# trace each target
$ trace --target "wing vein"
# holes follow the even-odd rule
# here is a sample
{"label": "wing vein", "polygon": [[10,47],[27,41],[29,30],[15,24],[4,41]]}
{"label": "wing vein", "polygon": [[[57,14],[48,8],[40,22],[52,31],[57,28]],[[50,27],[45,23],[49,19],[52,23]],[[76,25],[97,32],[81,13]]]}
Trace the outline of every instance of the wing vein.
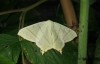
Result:
{"label": "wing vein", "polygon": [[65,35],[63,38],[64,40],[64,37],[72,30],[69,30]]}
{"label": "wing vein", "polygon": [[54,43],[57,39],[60,32],[61,25],[60,25],[57,37],[54,41]]}
{"label": "wing vein", "polygon": [[37,35],[33,33],[30,29],[26,28],[28,30],[39,40],[40,39],[36,36]]}
{"label": "wing vein", "polygon": [[39,24],[38,25],[40,29],[43,34],[43,36],[48,42],[50,44],[49,40],[45,37],[43,32]]}

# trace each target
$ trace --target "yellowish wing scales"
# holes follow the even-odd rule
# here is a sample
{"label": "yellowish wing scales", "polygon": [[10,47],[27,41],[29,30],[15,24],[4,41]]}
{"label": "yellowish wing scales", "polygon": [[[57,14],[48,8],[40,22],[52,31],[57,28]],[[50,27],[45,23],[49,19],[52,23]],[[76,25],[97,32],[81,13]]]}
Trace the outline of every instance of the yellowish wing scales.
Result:
{"label": "yellowish wing scales", "polygon": [[62,53],[62,49],[65,45],[65,43],[70,41],[74,39],[76,36],[77,38],[77,34],[72,29],[68,28],[67,27],[55,22],[51,21],[52,20],[48,20],[46,21],[40,22],[26,27],[19,30],[18,35],[27,40],[33,42],[35,42],[37,46],[41,49],[41,53],[43,54],[49,50],[53,48],[54,49],[55,49],[61,53]]}

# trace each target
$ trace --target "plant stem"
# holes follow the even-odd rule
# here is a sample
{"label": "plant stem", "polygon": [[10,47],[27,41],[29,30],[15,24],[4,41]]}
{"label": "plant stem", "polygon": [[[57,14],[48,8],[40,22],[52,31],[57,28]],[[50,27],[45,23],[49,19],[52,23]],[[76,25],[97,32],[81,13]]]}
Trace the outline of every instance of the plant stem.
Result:
{"label": "plant stem", "polygon": [[25,64],[24,59],[24,55],[22,50],[21,54],[22,52],[21,56],[22,54],[22,64]]}
{"label": "plant stem", "polygon": [[26,12],[22,12],[22,13],[20,17],[19,29],[19,30],[24,27],[24,21]]}
{"label": "plant stem", "polygon": [[60,1],[63,11],[67,25],[67,26],[71,28],[72,27],[73,27],[78,24],[76,17],[76,15],[72,4],[71,0],[60,0]]}
{"label": "plant stem", "polygon": [[[1,12],[0,15],[11,13],[18,12],[22,12],[21,16],[20,17],[19,29],[23,28],[24,24],[24,20],[26,12],[32,9],[46,1],[47,0],[40,0],[40,1],[28,7],[20,9],[13,10]],[[21,41],[22,40],[19,36],[19,41]]]}
{"label": "plant stem", "polygon": [[86,64],[87,54],[87,39],[88,25],[88,18],[89,4],[89,0],[80,0],[80,17],[79,22],[80,20],[79,27],[79,38],[78,51],[78,64]]}
{"label": "plant stem", "polygon": [[33,8],[34,8],[39,5],[46,1],[47,0],[40,0],[40,1],[28,7],[20,9],[12,10],[1,12],[0,11],[0,15],[8,14],[8,13],[21,12],[26,11],[26,12],[32,9]]}
{"label": "plant stem", "polygon": [[[19,29],[23,28],[24,24],[24,20],[26,12],[37,6],[46,1],[47,0],[40,0],[40,1],[28,7],[20,9],[8,11],[2,12],[1,11],[0,15],[11,13],[16,12],[22,12],[21,16],[20,17]],[[23,50],[21,56],[22,54],[22,64],[25,64],[24,59],[24,55]],[[21,39],[23,38],[19,37],[19,41],[23,40]]]}

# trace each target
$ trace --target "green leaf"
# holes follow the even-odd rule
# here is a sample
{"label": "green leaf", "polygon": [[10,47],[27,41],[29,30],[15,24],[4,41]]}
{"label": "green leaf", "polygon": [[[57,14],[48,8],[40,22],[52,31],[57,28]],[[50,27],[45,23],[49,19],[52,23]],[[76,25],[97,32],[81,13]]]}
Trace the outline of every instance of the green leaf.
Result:
{"label": "green leaf", "polygon": [[89,16],[89,26],[88,27],[89,31],[95,31],[99,30],[99,27],[97,21],[95,17],[95,10],[91,8],[90,7]]}
{"label": "green leaf", "polygon": [[18,31],[18,27],[17,29],[15,29],[16,27],[11,28],[13,27],[9,28],[11,27],[7,27],[7,29],[3,32],[5,33],[13,36],[18,37],[17,35]]}
{"label": "green leaf", "polygon": [[21,45],[25,55],[28,60],[33,64],[77,64],[77,45],[74,43],[67,43],[65,47],[64,46],[63,51],[61,55],[58,51],[57,51],[53,49],[46,52],[42,55],[39,48],[34,44],[36,43],[32,43],[27,41],[21,41]]}
{"label": "green leaf", "polygon": [[25,20],[28,21],[30,20],[33,21],[33,19],[38,18],[38,16],[41,14],[39,12],[34,9],[31,10],[26,13]]}
{"label": "green leaf", "polygon": [[100,64],[100,30],[99,32],[99,36],[96,42],[96,47],[94,59],[94,63],[92,64]]}
{"label": "green leaf", "polygon": [[[3,33],[9,34],[15,36],[17,36],[18,28],[20,26],[18,26],[20,19],[19,21],[20,13],[14,13],[16,14],[12,14],[8,19],[6,22],[7,24],[6,28]],[[12,26],[13,26],[13,27],[12,28]]]}
{"label": "green leaf", "polygon": [[3,21],[4,23],[4,20],[8,18],[9,14],[4,14],[6,15],[0,15],[0,22]]}
{"label": "green leaf", "polygon": [[91,5],[97,1],[98,0],[89,0],[90,5]]}
{"label": "green leaf", "polygon": [[[13,1],[8,3],[3,7],[4,8],[0,10],[4,10],[1,12],[5,11],[12,10],[16,4],[18,2],[15,1]],[[3,21],[4,23],[4,20],[8,18],[9,14],[4,14],[6,15],[0,15],[0,22]]]}
{"label": "green leaf", "polygon": [[16,64],[14,62],[5,57],[0,54],[0,64]]}
{"label": "green leaf", "polygon": [[20,52],[21,51],[20,44],[17,38],[14,37],[6,34],[0,34],[0,53],[3,55],[16,63],[18,59]]}
{"label": "green leaf", "polygon": [[19,23],[20,20],[19,20],[21,13],[16,13],[14,14],[13,14],[8,18],[7,23],[9,25],[16,24],[14,23]]}

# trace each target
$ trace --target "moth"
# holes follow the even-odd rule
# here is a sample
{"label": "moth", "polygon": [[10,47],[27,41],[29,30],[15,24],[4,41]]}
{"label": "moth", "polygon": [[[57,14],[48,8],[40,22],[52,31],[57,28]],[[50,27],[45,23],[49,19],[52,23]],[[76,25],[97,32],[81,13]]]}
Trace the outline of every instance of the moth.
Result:
{"label": "moth", "polygon": [[74,39],[76,36],[77,38],[77,36],[76,32],[69,28],[56,22],[50,21],[52,20],[46,20],[48,21],[39,22],[23,28],[19,30],[18,35],[27,40],[33,42],[35,42],[37,46],[41,49],[41,53],[44,54],[44,52],[46,52],[51,49],[54,49],[60,52],[61,53],[62,53],[62,49],[65,45],[65,43],[70,41]]}

